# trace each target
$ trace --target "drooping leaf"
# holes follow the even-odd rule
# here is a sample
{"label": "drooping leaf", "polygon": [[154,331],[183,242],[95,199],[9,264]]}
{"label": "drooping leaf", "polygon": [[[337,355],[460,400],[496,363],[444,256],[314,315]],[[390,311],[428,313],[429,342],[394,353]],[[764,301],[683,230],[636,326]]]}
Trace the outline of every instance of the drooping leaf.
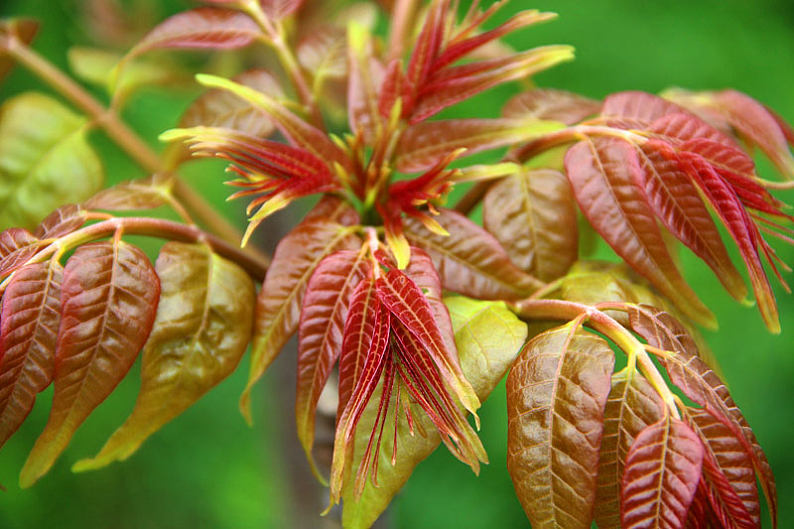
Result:
{"label": "drooping leaf", "polygon": [[[419,343],[417,347],[424,350],[437,368],[444,382],[451,388],[462,404],[469,412],[474,413],[481,406],[474,390],[461,371],[457,350],[452,348],[442,334],[441,327],[451,327],[448,313],[440,314],[435,312],[415,282],[400,270],[393,268],[376,280],[376,292],[379,300]],[[436,317],[440,317],[447,321],[437,322]]]}
{"label": "drooping leaf", "polygon": [[76,462],[73,471],[97,470],[114,461],[123,461],[132,455],[148,437],[189,407],[208,391],[232,373],[246,349],[251,336],[255,290],[252,280],[239,266],[216,255],[206,246],[169,242],[161,249],[156,265],[162,291],[152,332],[143,350],[141,389],[133,412],[125,422],[111,437],[95,457]]}
{"label": "drooping leaf", "polygon": [[755,296],[762,316],[768,328],[774,333],[780,333],[777,305],[759,253],[759,247],[764,248],[765,242],[739,199],[729,186],[704,159],[693,153],[685,152],[680,155],[684,169],[695,177],[698,188],[702,191],[705,198],[720,218],[735,242],[746,265]]}
{"label": "drooping leaf", "polygon": [[[271,135],[274,130],[273,122],[259,109],[229,92],[221,89],[214,89],[208,91],[191,104],[185,112],[180,120],[179,126],[186,128],[199,126],[227,128],[256,137],[266,137]],[[277,100],[284,99],[284,94],[279,83],[268,71],[260,69],[253,69],[234,77],[235,82],[266,94]]]}
{"label": "drooping leaf", "polygon": [[675,263],[670,255],[657,223],[643,192],[635,183],[642,179],[640,162],[634,148],[627,142],[612,138],[596,138],[581,141],[569,150],[565,158],[566,171],[578,204],[590,223],[613,249],[636,271],[644,276],[687,315],[695,321],[708,326],[715,326],[714,315],[697,297],[681,276]]}
{"label": "drooping leaf", "polygon": [[100,160],[86,141],[86,121],[55,100],[39,93],[26,93],[7,100],[0,109],[0,228],[15,226],[33,228],[49,213],[65,203],[79,203],[100,189],[104,177]]}
{"label": "drooping leaf", "polygon": [[87,211],[78,205],[72,204],[68,204],[55,210],[42,221],[36,229],[35,236],[41,239],[48,239],[61,237],[74,231],[83,226],[87,220]]}
{"label": "drooping leaf", "polygon": [[[524,342],[527,332],[526,325],[515,317],[501,302],[478,301],[459,296],[444,298],[450,314],[463,373],[471,383],[480,399],[484,401],[504,375]],[[345,488],[343,498],[343,526],[347,529],[368,529],[386,508],[394,496],[406,482],[417,465],[434,451],[441,441],[429,418],[421,413],[414,413],[413,435],[403,412],[398,419],[396,436],[383,435],[378,478],[378,488],[367,482],[360,499],[355,497],[352,485]],[[373,424],[379,399],[374,399],[361,417],[362,432],[367,430],[363,425]],[[365,450],[368,439],[368,435],[356,433],[354,469]],[[397,458],[395,466],[390,465],[395,437],[397,441]],[[393,416],[386,421],[394,421]]]}
{"label": "drooping leaf", "polygon": [[358,251],[343,250],[325,257],[314,270],[307,285],[302,304],[299,325],[296,411],[297,433],[314,473],[319,477],[312,453],[316,407],[332,369],[342,350],[345,324],[352,293],[358,283],[367,273],[370,267],[366,252],[360,248]]}
{"label": "drooping leaf", "polygon": [[621,519],[623,529],[653,528],[666,529],[684,529],[688,509],[693,499],[700,479],[703,454],[703,449],[699,439],[683,421],[670,417],[665,418],[643,429],[635,439],[627,456],[622,484]]}
{"label": "drooping leaf", "polygon": [[7,288],[2,301],[2,320],[0,324],[0,448],[23,422],[32,408],[37,394],[49,385],[53,376],[56,341],[60,319],[60,294],[63,270],[59,262],[53,261],[31,264],[19,269]]}
{"label": "drooping leaf", "polygon": [[708,411],[732,432],[739,441],[750,458],[759,478],[767,500],[774,526],[777,524],[777,497],[775,479],[768,461],[752,430],[724,384],[711,368],[699,358],[694,340],[679,322],[669,314],[661,310],[648,307],[639,306],[629,311],[630,320],[632,329],[654,346],[677,354],[664,358],[663,363],[673,383],[688,397]]}
{"label": "drooping leaf", "polygon": [[712,508],[723,521],[725,526],[740,529],[754,529],[760,527],[760,509],[758,493],[753,465],[742,444],[727,427],[705,410],[688,408],[684,411],[689,424],[701,439],[704,448],[703,475]]}
{"label": "drooping leaf", "polygon": [[35,19],[19,18],[12,18],[0,21],[0,81],[3,80],[14,65],[14,60],[5,53],[4,48],[6,39],[12,38],[18,41],[24,45],[30,44],[33,40],[39,28],[39,24]]}
{"label": "drooping leaf", "polygon": [[786,136],[786,131],[776,116],[763,105],[754,99],[736,90],[726,90],[715,94],[714,99],[715,105],[725,116],[729,124],[746,140],[752,144],[758,146],[784,176],[790,179],[794,176],[794,159],[791,154]]}
{"label": "drooping leaf", "polygon": [[509,118],[531,118],[561,122],[567,125],[571,125],[597,113],[602,105],[598,102],[573,93],[554,89],[535,89],[515,96],[507,102],[502,111],[503,116]]}
{"label": "drooping leaf", "polygon": [[604,412],[604,423],[599,460],[594,518],[599,529],[620,529],[620,487],[627,455],[634,440],[644,428],[661,420],[664,414],[664,403],[645,378],[634,370],[627,368],[612,376],[612,386]]}
{"label": "drooping leaf", "polygon": [[46,427],[36,442],[20,474],[20,486],[29,487],[48,471],[69,442],[74,432],[88,416],[112,391],[129,370],[152,329],[160,292],[159,279],[142,250],[121,241],[88,243],[78,248],[66,264],[61,291],[61,322],[58,333],[55,361],[53,404]]}
{"label": "drooping leaf", "polygon": [[666,228],[705,262],[714,272],[732,296],[740,301],[748,294],[743,280],[734,266],[722,241],[720,234],[690,177],[680,168],[675,155],[668,145],[658,140],[650,140],[637,151],[643,171],[641,175],[636,172],[632,175],[641,179],[636,183],[643,189],[649,205]]}
{"label": "drooping leaf", "polygon": [[261,37],[261,31],[252,18],[240,11],[215,7],[201,7],[175,14],[162,22],[141,39],[125,58],[125,62],[136,56],[154,49],[174,48],[179,49],[234,49],[244,47]]}
{"label": "drooping leaf", "polygon": [[610,377],[614,364],[614,355],[606,341],[594,335],[577,331],[577,325],[569,324],[540,334],[527,343],[507,377],[508,421],[508,466],[518,498],[534,528],[564,527],[571,529],[590,529],[596,494],[596,476],[603,425],[603,414],[610,388]]}
{"label": "drooping leaf", "polygon": [[124,211],[153,209],[168,204],[171,199],[171,188],[172,182],[170,177],[158,174],[144,179],[126,181],[101,191],[82,204],[87,209],[94,209],[112,211]]}
{"label": "drooping leaf", "polygon": [[564,175],[551,169],[522,169],[517,173],[503,179],[490,188],[483,201],[483,222],[486,229],[498,240],[515,264],[523,270],[544,281],[551,281],[565,274],[578,256],[578,232],[576,212],[570,187]]}
{"label": "drooping leaf", "polygon": [[248,383],[240,401],[241,412],[250,423],[250,392],[253,385],[262,375],[292,334],[297,331],[304,292],[314,270],[326,256],[338,250],[355,250],[361,248],[361,242],[349,229],[331,220],[319,218],[305,221],[292,230],[278,245],[257,302],[255,314],[255,326],[251,357],[251,366]]}
{"label": "drooping leaf", "polygon": [[528,141],[541,135],[563,128],[562,124],[556,122],[533,120],[500,118],[498,119],[458,119],[434,121],[417,124],[407,129],[403,135],[397,148],[397,169],[406,172],[417,172],[429,169],[450,153],[462,148],[466,148],[465,155]]}
{"label": "drooping leaf", "polygon": [[411,244],[424,250],[433,258],[444,288],[472,297],[484,299],[515,299],[528,296],[541,285],[539,281],[516,267],[494,237],[462,215],[449,210],[440,210],[440,214],[435,218],[449,233],[448,237],[431,232],[419,221],[409,217],[404,220],[405,233]]}

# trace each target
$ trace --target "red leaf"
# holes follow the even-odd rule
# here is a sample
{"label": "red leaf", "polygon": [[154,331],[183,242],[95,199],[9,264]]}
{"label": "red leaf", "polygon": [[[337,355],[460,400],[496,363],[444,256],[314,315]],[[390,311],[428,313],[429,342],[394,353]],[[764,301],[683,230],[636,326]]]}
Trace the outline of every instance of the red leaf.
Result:
{"label": "red leaf", "polygon": [[551,281],[564,275],[578,257],[578,231],[576,211],[569,184],[564,175],[557,171],[549,169],[522,169],[517,174],[506,177],[490,188],[483,201],[483,222],[486,229],[495,236],[515,264],[523,270],[544,281]]}
{"label": "red leaf", "polygon": [[704,446],[703,477],[712,508],[724,527],[742,529],[753,529],[760,528],[760,507],[753,464],[741,443],[727,427],[706,411],[687,408],[686,413],[690,425],[699,436]]}
{"label": "red leaf", "polygon": [[365,364],[372,342],[376,340],[375,335],[379,330],[378,312],[381,306],[375,295],[375,283],[369,278],[360,281],[350,297],[349,307],[343,330],[343,341],[339,363],[339,397],[337,417],[341,418],[343,413],[346,408],[354,389],[357,385]]}
{"label": "red leaf", "polygon": [[[437,0],[432,3],[415,44],[407,68],[406,81],[411,92],[410,97],[415,98],[426,82],[431,73],[433,64],[441,50],[447,23],[451,12],[449,8],[449,0]],[[414,101],[409,100],[407,109],[409,114]]]}
{"label": "red leaf", "polygon": [[614,354],[604,340],[592,334],[582,332],[570,324],[537,335],[524,347],[507,378],[508,446],[508,468],[519,499],[533,527],[563,527],[573,529],[587,529],[591,527],[592,511],[596,495],[596,477],[603,424],[603,413],[610,386],[610,376],[614,363]]}
{"label": "red leaf", "polygon": [[270,19],[275,20],[279,20],[296,12],[301,7],[305,0],[260,0],[261,7]]}
{"label": "red leaf", "polygon": [[634,370],[626,369],[612,376],[612,387],[604,411],[604,422],[599,461],[594,517],[599,529],[620,529],[620,485],[624,470],[627,455],[637,435],[646,427],[660,420],[664,415],[664,403],[656,392],[646,380]]}
{"label": "red leaf", "polygon": [[532,118],[556,121],[571,125],[581,121],[590,116],[597,114],[601,106],[599,102],[573,93],[552,89],[535,89],[516,96],[509,100],[503,109],[503,116],[509,118]]}
{"label": "red leaf", "polygon": [[502,118],[500,119],[457,119],[419,123],[408,128],[402,136],[397,148],[397,169],[404,172],[417,172],[430,169],[445,157],[460,149],[465,149],[465,156],[530,140],[557,126],[544,122],[538,123],[531,120]]}
{"label": "red leaf", "polygon": [[240,401],[241,412],[250,423],[250,392],[254,384],[262,375],[276,357],[291,335],[297,330],[305,289],[317,265],[328,255],[338,250],[356,250],[361,248],[361,242],[351,230],[327,218],[315,217],[296,226],[278,245],[261,291],[257,299],[254,334],[251,357],[251,365],[248,382]]}
{"label": "red leaf", "polygon": [[715,102],[718,107],[726,116],[729,123],[741,136],[752,144],[757,145],[769,158],[780,172],[789,178],[794,177],[794,162],[788,144],[791,140],[786,137],[791,129],[785,122],[756,100],[740,92],[733,90],[726,90],[716,94]]}
{"label": "red leaf", "polygon": [[406,236],[412,245],[422,248],[432,257],[444,288],[472,297],[483,299],[517,299],[528,296],[540,286],[540,282],[516,267],[494,237],[464,216],[449,210],[441,210],[436,219],[451,235],[445,236],[428,231],[418,220],[409,217],[404,220]]}
{"label": "red leaf", "polygon": [[678,112],[666,114],[648,125],[645,129],[652,134],[674,145],[679,144],[695,139],[704,139],[719,143],[727,147],[736,148],[737,144],[730,136],[726,135],[699,118],[679,108]]}
{"label": "red leaf", "polygon": [[80,205],[68,204],[57,209],[45,218],[36,229],[35,236],[41,239],[57,238],[68,234],[78,229],[83,226],[87,219],[87,212]]}
{"label": "red leaf", "polygon": [[749,217],[740,200],[728,185],[704,159],[694,153],[682,152],[679,158],[683,169],[693,177],[706,199],[720,218],[737,245],[747,268],[751,283],[763,318],[767,326],[772,332],[779,333],[780,327],[776,302],[759,254],[758,246],[765,244],[756,226]]}
{"label": "red leaf", "polygon": [[31,257],[37,253],[41,246],[36,244],[39,240],[28,231],[22,228],[10,228],[0,233],[0,281],[25,264]]}
{"label": "red leaf", "polygon": [[645,428],[636,438],[628,454],[622,484],[622,505],[621,522],[624,529],[654,528],[665,529],[682,529],[685,525],[688,509],[693,499],[700,479],[703,454],[702,446],[698,438],[686,424],[678,419],[668,417]]}
{"label": "red leaf", "polygon": [[676,303],[685,314],[701,324],[714,326],[714,315],[697,297],[681,276],[669,253],[655,218],[643,192],[635,183],[644,179],[637,154],[632,145],[619,139],[609,138],[594,138],[579,142],[566,153],[565,167],[577,201],[582,211],[594,228],[615,251],[636,271],[645,277],[665,295]]}
{"label": "red leaf", "polygon": [[407,267],[404,272],[420,289],[431,308],[435,320],[448,351],[457,350],[449,312],[443,301],[443,291],[440,279],[431,257],[423,250],[413,247],[411,251],[411,258]]}
{"label": "red leaf", "polygon": [[343,332],[352,293],[359,281],[367,275],[370,267],[365,250],[353,251],[340,251],[325,257],[315,269],[307,285],[303,300],[299,326],[296,413],[298,437],[315,474],[319,477],[312,453],[316,407],[331,370],[342,350]]}
{"label": "red leaf", "polygon": [[20,426],[31,410],[37,394],[50,385],[53,375],[56,340],[60,319],[60,294],[63,270],[59,262],[54,261],[27,265],[18,271],[7,288],[2,301],[2,318],[0,330],[0,448]]}
{"label": "red leaf", "polygon": [[769,505],[774,527],[777,522],[777,500],[775,480],[770,465],[753,432],[722,381],[697,355],[697,349],[691,337],[680,323],[668,313],[654,308],[640,306],[629,311],[631,328],[654,346],[677,354],[665,358],[663,362],[672,382],[681,389],[686,396],[703,407],[728,428],[741,443],[745,451],[752,460],[755,470],[758,474]]}
{"label": "red leaf", "polygon": [[626,128],[639,128],[644,129],[656,120],[666,115],[683,112],[683,108],[669,101],[648,93],[636,91],[625,91],[608,96],[604,101],[600,115],[611,122],[616,121],[615,125],[622,125]]}
{"label": "red leaf", "polygon": [[719,232],[701,198],[697,188],[689,176],[679,166],[675,152],[664,142],[657,140],[650,140],[637,150],[643,173],[633,173],[634,177],[640,179],[635,183],[643,189],[649,204],[659,219],[667,229],[704,261],[715,273],[725,287],[734,298],[741,301],[748,294],[744,281],[734,266],[723,243]]}
{"label": "red leaf", "polygon": [[213,7],[200,7],[171,16],[145,35],[129,53],[127,59],[153,49],[168,48],[194,48],[231,49],[246,47],[262,35],[258,26],[248,15],[236,10]]}
{"label": "red leaf", "polygon": [[74,432],[88,416],[113,390],[129,370],[151,331],[159,298],[160,288],[158,277],[144,253],[135,247],[120,241],[92,243],[78,248],[65,267],[62,288],[61,324],[58,333],[55,366],[53,403],[47,425],[34,446],[20,474],[20,486],[29,487],[46,473],[69,442]]}
{"label": "red leaf", "polygon": [[410,123],[417,123],[430,117],[450,106],[500,84],[521,79],[573,58],[572,48],[565,46],[544,46],[509,56],[483,60],[468,64],[446,68],[429,78],[418,95],[418,100],[411,116]]}
{"label": "red leaf", "polygon": [[[381,303],[391,312],[422,345],[438,369],[442,378],[451,388],[465,408],[474,414],[481,405],[474,390],[463,374],[459,364],[456,348],[450,348],[451,344],[447,343],[436,320],[436,315],[423,293],[411,279],[398,269],[394,268],[376,280],[376,292]],[[442,325],[451,329],[448,312]]]}

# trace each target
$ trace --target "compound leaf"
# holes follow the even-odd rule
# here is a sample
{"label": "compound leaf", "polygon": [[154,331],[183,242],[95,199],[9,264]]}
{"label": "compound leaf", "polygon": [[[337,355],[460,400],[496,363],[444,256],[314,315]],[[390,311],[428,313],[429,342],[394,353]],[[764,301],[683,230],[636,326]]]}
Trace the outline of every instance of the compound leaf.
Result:
{"label": "compound leaf", "polygon": [[156,263],[156,270],[161,282],[161,296],[152,332],[143,350],[141,389],[133,412],[126,421],[112,436],[94,458],[78,461],[72,469],[77,472],[100,468],[114,461],[123,461],[132,455],[148,437],[189,407],[208,391],[227,377],[237,366],[249,343],[253,321],[255,290],[252,280],[239,266],[216,255],[207,246],[170,242],[162,248]]}

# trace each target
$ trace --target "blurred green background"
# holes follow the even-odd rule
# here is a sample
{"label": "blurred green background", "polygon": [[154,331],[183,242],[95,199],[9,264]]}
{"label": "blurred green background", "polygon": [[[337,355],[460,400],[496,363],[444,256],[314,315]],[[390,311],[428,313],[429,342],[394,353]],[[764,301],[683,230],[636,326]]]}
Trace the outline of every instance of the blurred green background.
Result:
{"label": "blurred green background", "polygon": [[[93,454],[130,411],[138,388],[137,369],[85,424],[52,472],[31,490],[19,491],[16,475],[47,418],[49,391],[43,395],[26,424],[0,453],[0,480],[9,490],[0,494],[0,528],[19,529],[44,528],[224,528],[231,529],[299,527],[301,520],[317,520],[317,512],[300,513],[301,494],[316,495],[316,489],[291,481],[295,436],[290,407],[278,395],[292,387],[277,378],[295,359],[287,357],[259,386],[255,395],[255,427],[249,430],[237,412],[237,400],[246,376],[246,366],[155,436],[131,460],[97,472],[74,476],[68,468],[78,459]],[[577,47],[577,60],[536,77],[538,85],[562,88],[597,97],[628,88],[656,92],[673,85],[694,89],[739,88],[794,120],[794,7],[789,0],[714,0],[653,2],[632,0],[513,0],[500,17],[522,8],[539,8],[560,13],[558,21],[526,30],[509,42],[518,47],[567,42]],[[791,409],[794,404],[794,299],[779,288],[783,334],[770,337],[756,312],[730,301],[705,266],[684,255],[687,277],[718,316],[721,330],[706,336],[722,363],[727,382],[766,451],[778,479],[781,528],[794,524],[794,414]],[[497,390],[484,407],[482,436],[492,462],[478,478],[441,449],[420,466],[388,513],[388,526],[401,529],[456,529],[529,527],[505,469],[506,420],[503,391]],[[82,0],[1,0],[0,16],[33,15],[44,23],[34,47],[64,69],[69,46],[94,44],[79,17]],[[174,125],[196,90],[171,94],[151,89],[134,98],[124,117],[153,144],[158,133]],[[186,170],[192,183],[212,198],[225,213],[242,223],[241,204],[223,204],[221,164],[199,163]],[[91,139],[102,151],[110,183],[136,177],[142,173],[98,133]],[[504,102],[518,87],[495,90],[460,108],[460,113],[495,116]],[[41,85],[26,72],[17,68],[0,88],[0,101]],[[188,0],[151,1],[155,20],[191,5]],[[794,263],[794,248],[777,245],[786,262]]]}

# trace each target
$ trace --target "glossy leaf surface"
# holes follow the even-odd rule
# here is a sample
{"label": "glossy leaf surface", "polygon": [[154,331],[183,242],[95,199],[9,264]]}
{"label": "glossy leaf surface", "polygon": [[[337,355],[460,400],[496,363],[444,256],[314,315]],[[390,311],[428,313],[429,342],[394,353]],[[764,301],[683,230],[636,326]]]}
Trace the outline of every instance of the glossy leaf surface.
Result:
{"label": "glossy leaf surface", "polygon": [[20,474],[20,486],[29,487],[46,473],[69,442],[74,432],[87,417],[112,391],[129,370],[152,329],[160,291],[158,276],[142,251],[124,241],[90,243],[79,248],[65,265],[62,287],[61,325],[58,332],[55,366],[53,404],[46,427],[36,442]]}
{"label": "glossy leaf surface", "polygon": [[496,237],[515,264],[523,270],[544,281],[551,281],[565,274],[578,256],[578,232],[576,212],[569,184],[564,175],[556,171],[548,169],[529,170],[523,169],[516,174],[503,179],[490,189],[483,202],[483,220],[485,228]]}
{"label": "glossy leaf surface", "polygon": [[410,218],[404,220],[406,236],[411,244],[424,250],[432,257],[442,281],[444,288],[472,297],[484,299],[514,299],[526,296],[539,287],[540,282],[516,267],[494,237],[473,222],[458,213],[448,210],[440,210],[440,214],[435,219],[449,232],[449,236],[432,233],[418,221]]}
{"label": "glossy leaf surface", "polygon": [[19,269],[3,295],[2,308],[3,319],[0,323],[0,447],[4,444],[23,422],[32,408],[37,394],[49,385],[53,377],[56,342],[60,320],[61,285],[63,277],[63,267],[57,262],[45,262],[27,265]]}
{"label": "glossy leaf surface", "polygon": [[604,412],[604,427],[600,450],[594,518],[600,529],[620,529],[620,502],[621,490],[620,486],[628,453],[637,435],[647,427],[661,420],[664,415],[664,403],[644,377],[634,370],[627,368],[612,376],[612,385]]}
{"label": "glossy leaf surface", "polygon": [[289,338],[298,328],[303,296],[307,285],[317,265],[328,255],[338,250],[355,250],[361,248],[361,242],[345,227],[325,218],[318,218],[301,223],[280,241],[256,304],[254,339],[252,346],[251,367],[248,384],[240,402],[241,410],[250,423],[250,391],[253,385],[262,375]]}
{"label": "glossy leaf surface", "polygon": [[[462,370],[471,383],[480,399],[484,401],[504,375],[524,342],[527,332],[526,325],[515,317],[502,303],[479,301],[457,296],[444,299],[450,314]],[[413,413],[415,423],[413,435],[404,414],[400,415],[397,426],[398,455],[395,466],[390,465],[394,440],[394,436],[384,436],[378,478],[379,486],[375,487],[368,481],[359,500],[355,498],[352,486],[344,490],[343,525],[346,529],[365,529],[371,526],[411,475],[416,465],[432,453],[440,443],[440,439],[429,419],[423,413]],[[377,398],[365,410],[360,423],[362,433],[356,435],[355,454],[357,463],[366,447],[369,437],[365,425],[372,424],[377,410]]]}
{"label": "glossy leaf surface", "polygon": [[351,295],[360,280],[368,273],[370,265],[363,250],[344,250],[325,257],[311,274],[303,299],[299,325],[296,417],[298,437],[314,470],[318,475],[312,454],[316,408],[333,366],[341,354],[345,327]]}
{"label": "glossy leaf surface", "polygon": [[189,407],[208,391],[233,372],[246,349],[251,335],[255,294],[253,282],[245,272],[233,263],[214,254],[205,246],[171,242],[163,246],[156,263],[156,271],[161,281],[161,296],[152,332],[143,350],[141,388],[132,414],[112,436],[95,457],[77,462],[74,471],[96,470],[116,460],[123,461],[132,455],[147,438]]}
{"label": "glossy leaf surface", "polygon": [[576,325],[571,324],[539,334],[525,346],[507,378],[508,418],[508,466],[518,498],[534,528],[553,528],[557,527],[589,529],[596,495],[596,477],[603,426],[603,414],[610,388],[610,377],[614,363],[614,355],[606,341],[592,334],[577,332]]}
{"label": "glossy leaf surface", "polygon": [[684,527],[688,508],[694,497],[700,478],[703,450],[698,438],[686,424],[678,419],[667,417],[642,430],[636,438],[627,457],[622,484],[622,527],[628,529],[643,528],[678,529]]}

